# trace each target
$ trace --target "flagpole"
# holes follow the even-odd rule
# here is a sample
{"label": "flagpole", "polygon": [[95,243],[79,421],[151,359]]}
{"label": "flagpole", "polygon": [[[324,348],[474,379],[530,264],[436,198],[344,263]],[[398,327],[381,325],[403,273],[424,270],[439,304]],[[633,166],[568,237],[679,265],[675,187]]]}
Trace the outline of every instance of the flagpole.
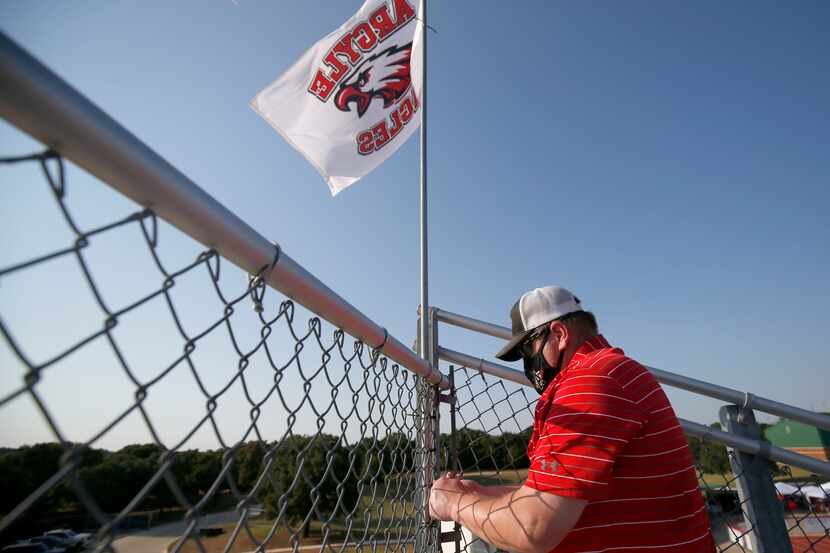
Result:
{"label": "flagpole", "polygon": [[422,27],[421,39],[422,43],[421,57],[422,77],[422,85],[420,101],[421,118],[420,133],[420,244],[421,264],[420,293],[421,298],[420,335],[420,354],[423,359],[430,361],[430,351],[428,327],[429,309],[428,286],[428,223],[427,180],[427,42],[427,23],[426,0],[420,0],[420,15]]}
{"label": "flagpole", "polygon": [[[427,46],[427,27],[426,0],[420,0],[421,36],[422,43],[421,56],[422,79],[420,103],[421,116],[420,135],[420,227],[421,278],[420,282],[421,308],[419,320],[419,344],[421,357],[431,366],[434,360],[432,353],[434,349],[431,343],[432,333],[430,332],[428,286],[428,212],[427,189]],[[419,396],[419,412],[421,423],[421,466],[420,485],[421,495],[418,499],[420,504],[421,518],[419,522],[425,526],[430,522],[429,509],[429,500],[433,477],[434,431],[438,421],[434,418],[438,411],[431,401],[425,401],[426,393],[429,389],[429,383],[424,382],[422,392]],[[415,552],[425,550],[431,539],[421,531],[416,535]]]}

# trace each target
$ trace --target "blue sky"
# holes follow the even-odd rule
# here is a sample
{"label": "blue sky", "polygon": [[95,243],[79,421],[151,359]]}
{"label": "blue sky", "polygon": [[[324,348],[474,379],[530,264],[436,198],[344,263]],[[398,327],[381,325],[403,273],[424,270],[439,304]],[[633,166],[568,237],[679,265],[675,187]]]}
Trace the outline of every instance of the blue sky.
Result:
{"label": "blue sky", "polygon": [[[643,363],[805,407],[828,411],[826,338],[830,320],[829,270],[830,136],[830,7],[824,2],[592,2],[430,2],[429,69],[430,292],[432,305],[506,325],[509,306],[527,289],[556,282],[570,288],[597,314],[604,335]],[[315,170],[247,106],[251,98],[292,64],[310,45],[345,22],[360,2],[33,2],[8,0],[0,4],[0,28],[243,219],[406,344],[413,340],[419,291],[418,142],[413,139],[382,166],[334,199]],[[37,357],[60,340],[100,326],[102,318],[84,293],[77,268],[68,262],[0,282],[2,317]],[[0,168],[0,267],[70,243],[36,170]],[[44,390],[77,439],[91,436],[102,409],[114,412],[131,392],[105,352],[90,351],[44,379]],[[135,234],[100,246],[97,270],[117,303],[159,276],[134,267]],[[70,199],[87,226],[114,219],[136,208],[75,168],[70,173]],[[49,438],[25,397],[0,410],[0,443],[15,445]],[[149,312],[135,325],[136,357],[162,360],[166,337],[152,322],[162,315]],[[499,341],[442,327],[443,345],[488,358]],[[705,424],[717,419],[718,403],[670,391],[679,415]],[[38,145],[4,122],[0,128],[2,156],[38,150]],[[22,370],[2,345],[2,394],[19,385]],[[199,249],[167,230],[170,259],[191,259]],[[149,439],[138,422],[100,442],[104,446]],[[197,292],[183,297],[184,309],[197,319],[206,305]],[[186,427],[169,405],[157,408],[172,429]],[[90,389],[112,401],[102,408],[80,394]]]}

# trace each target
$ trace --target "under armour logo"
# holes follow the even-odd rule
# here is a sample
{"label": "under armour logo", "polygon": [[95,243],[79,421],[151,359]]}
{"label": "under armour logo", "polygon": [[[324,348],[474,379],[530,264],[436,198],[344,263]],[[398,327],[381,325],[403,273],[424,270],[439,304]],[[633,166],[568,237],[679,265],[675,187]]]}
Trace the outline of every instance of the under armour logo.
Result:
{"label": "under armour logo", "polygon": [[555,460],[548,461],[544,459],[540,460],[541,470],[546,471],[555,472],[558,467],[558,462]]}

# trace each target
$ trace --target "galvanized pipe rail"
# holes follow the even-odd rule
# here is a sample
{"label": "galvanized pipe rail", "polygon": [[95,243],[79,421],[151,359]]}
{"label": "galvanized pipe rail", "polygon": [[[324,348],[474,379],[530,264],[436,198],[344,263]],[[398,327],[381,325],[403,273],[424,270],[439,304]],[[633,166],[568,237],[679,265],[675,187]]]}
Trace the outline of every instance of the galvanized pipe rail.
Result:
{"label": "galvanized pipe rail", "polygon": [[[744,392],[647,366],[659,382],[671,386],[721,400],[747,408],[764,412],[805,423],[815,427],[830,431],[830,416],[814,412],[755,395],[748,392]],[[456,326],[490,335],[498,338],[509,339],[512,334],[509,328],[442,310],[436,308],[436,315],[439,321]],[[497,365],[503,369],[513,370],[506,367]]]}
{"label": "galvanized pipe rail", "polygon": [[[741,451],[805,469],[830,478],[830,463],[792,452],[762,441],[745,438],[690,421],[678,418],[682,428],[688,434],[706,440],[720,443]],[[438,351],[439,358],[445,361],[478,370],[484,373],[530,387],[530,383],[522,372],[514,369],[460,352],[445,348],[439,346]]]}
{"label": "galvanized pipe rail", "polygon": [[0,32],[0,114],[11,123],[144,207],[151,209],[159,216],[250,274],[260,273],[267,284],[374,348],[379,348],[384,355],[443,389],[449,389],[448,380],[414,352],[334,292],[281,250],[277,244],[270,242],[208,194],[117,122],[6,36]]}

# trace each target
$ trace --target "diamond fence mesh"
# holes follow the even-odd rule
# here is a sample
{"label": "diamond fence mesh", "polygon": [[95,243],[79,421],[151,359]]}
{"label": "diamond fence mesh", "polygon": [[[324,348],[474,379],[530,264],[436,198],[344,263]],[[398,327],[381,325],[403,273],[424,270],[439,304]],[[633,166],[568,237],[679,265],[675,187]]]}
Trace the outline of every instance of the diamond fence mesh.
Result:
{"label": "diamond fence mesh", "polygon": [[[774,499],[777,509],[775,516],[781,518],[792,549],[795,553],[807,552],[830,553],[830,516],[828,509],[830,498],[825,490],[821,488],[821,479],[798,468],[759,459],[762,463],[768,464],[771,482],[778,491]],[[738,490],[740,473],[736,474],[727,468],[705,473],[701,468],[702,463],[696,459],[699,481],[709,508],[710,521],[719,551],[755,551],[753,541],[758,539],[759,525],[764,523],[755,521],[749,511],[749,505],[754,499],[749,495],[742,497]],[[722,450],[728,465],[737,454],[718,444],[710,444],[710,448]],[[766,550],[777,550],[767,546]]]}
{"label": "diamond fence mesh", "polygon": [[[454,366],[450,368],[455,386],[455,433],[441,437],[445,452],[442,458],[442,470],[454,470],[485,485],[518,485],[526,479],[529,463],[525,450],[530,436],[537,395],[528,388],[484,373],[475,368]],[[719,551],[753,551],[753,541],[758,530],[750,514],[749,504],[759,499],[746,496],[739,497],[738,484],[741,473],[734,473],[731,462],[736,454],[717,442],[688,436],[698,473],[700,488],[707,503],[713,533]],[[769,469],[769,476],[778,492],[772,502],[780,511],[793,552],[830,552],[830,499],[818,476],[797,468],[779,464],[757,457],[753,462],[762,464]],[[467,532],[460,532],[458,550],[473,552],[496,551],[493,547]],[[444,552],[449,553],[456,551],[456,543],[444,543]],[[776,547],[767,546],[765,551],[779,551]]]}
{"label": "diamond fence mesh", "polygon": [[[433,389],[375,350],[307,312],[263,284],[264,266],[257,275],[244,275],[211,251],[197,251],[198,245],[145,209],[89,227],[78,213],[101,218],[96,206],[72,205],[67,175],[76,169],[51,152],[5,160],[4,196],[13,198],[15,186],[42,186],[51,195],[24,207],[26,228],[4,228],[1,234],[39,236],[52,230],[57,217],[68,231],[21,249],[8,242],[0,267],[0,326],[3,374],[0,384],[0,414],[4,448],[0,449],[0,473],[4,489],[0,503],[0,547],[58,527],[93,532],[88,548],[98,551],[158,551],[158,542],[124,541],[123,533],[160,525],[168,551],[297,551],[302,545],[329,551],[363,550],[410,551],[419,535],[419,471],[422,455],[420,406]],[[195,252],[191,262],[171,262],[168,257],[180,258],[182,243]],[[26,445],[33,435],[45,443]],[[8,260],[25,249],[27,257]],[[177,247],[164,252],[163,241]]]}
{"label": "diamond fence mesh", "polygon": [[786,527],[794,552],[814,551],[820,553],[830,553],[830,496],[827,485],[822,486],[822,480],[798,468],[787,465],[777,465],[776,478],[777,496],[783,507]]}
{"label": "diamond fence mesh", "polygon": [[[170,551],[359,550],[412,551],[433,549],[436,528],[421,526],[422,474],[424,425],[420,413],[435,400],[434,388],[362,343],[265,287],[262,277],[270,267],[248,276],[226,263],[213,251],[197,251],[194,243],[145,209],[118,216],[72,204],[66,176],[76,169],[51,152],[3,161],[16,169],[13,179],[3,179],[4,195],[16,186],[40,186],[49,196],[24,207],[27,216],[2,229],[6,237],[44,234],[60,220],[66,229],[37,248],[8,241],[0,266],[0,332],[2,336],[0,402],[4,444],[19,446],[0,448],[0,471],[5,486],[0,498],[0,546],[61,526],[94,532],[89,548],[101,551],[147,550],[158,543],[128,544],[124,536],[152,526]],[[519,485],[528,475],[526,450],[537,396],[529,389],[467,367],[451,367],[456,398],[437,444],[440,470],[454,470],[488,485]],[[749,507],[760,499],[739,492],[742,460],[712,439],[689,438],[719,551],[751,551],[760,528]],[[793,551],[830,551],[828,496],[821,479],[802,470],[759,459],[777,491],[775,499]],[[491,546],[461,531],[459,543],[443,543],[444,550],[492,551]],[[170,242],[193,249],[192,261],[181,263],[181,248],[163,249]],[[44,443],[24,446],[21,437],[35,435]]]}

